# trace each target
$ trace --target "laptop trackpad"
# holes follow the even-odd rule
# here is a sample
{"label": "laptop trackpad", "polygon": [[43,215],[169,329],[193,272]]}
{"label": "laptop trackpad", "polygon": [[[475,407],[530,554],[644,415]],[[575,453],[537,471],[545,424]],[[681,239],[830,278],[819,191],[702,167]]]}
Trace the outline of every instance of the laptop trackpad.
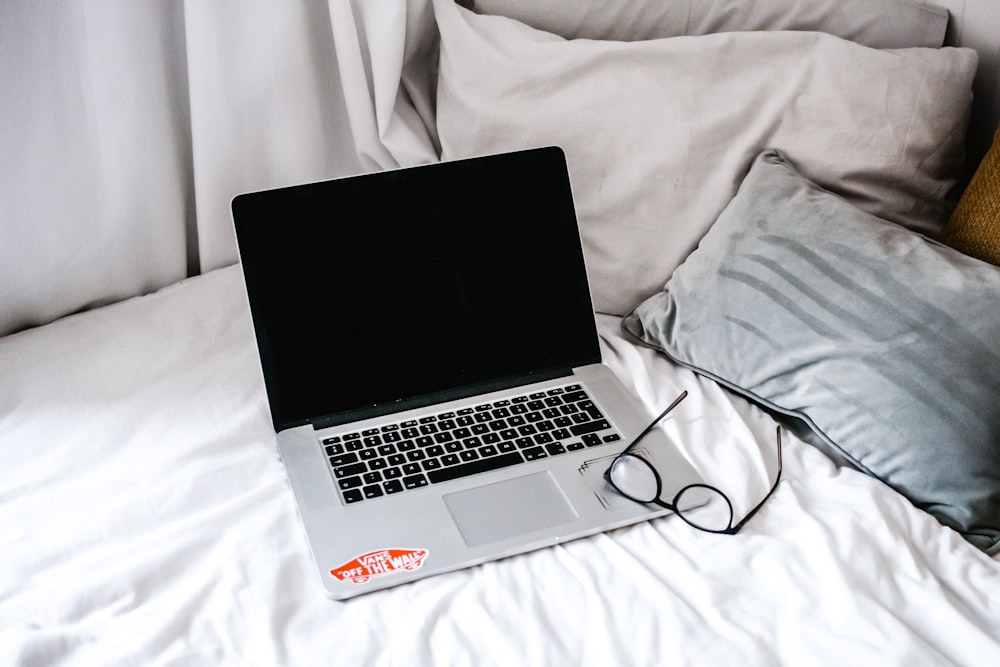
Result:
{"label": "laptop trackpad", "polygon": [[575,520],[579,517],[549,471],[532,474],[472,489],[445,495],[444,500],[467,545],[475,547]]}

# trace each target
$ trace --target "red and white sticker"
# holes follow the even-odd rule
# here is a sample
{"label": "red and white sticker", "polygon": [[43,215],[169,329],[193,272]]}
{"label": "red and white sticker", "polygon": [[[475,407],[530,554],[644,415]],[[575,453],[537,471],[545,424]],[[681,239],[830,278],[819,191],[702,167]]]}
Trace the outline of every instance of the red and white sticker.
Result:
{"label": "red and white sticker", "polygon": [[331,575],[342,581],[349,581],[359,584],[364,583],[373,577],[389,574],[399,571],[411,571],[421,568],[428,554],[427,549],[382,549],[361,555],[342,565],[331,570]]}

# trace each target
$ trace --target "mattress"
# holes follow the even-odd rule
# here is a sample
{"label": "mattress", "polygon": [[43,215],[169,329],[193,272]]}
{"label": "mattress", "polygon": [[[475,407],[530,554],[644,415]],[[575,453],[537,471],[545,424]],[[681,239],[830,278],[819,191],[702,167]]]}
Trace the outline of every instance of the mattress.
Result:
{"label": "mattress", "polygon": [[[737,536],[703,534],[672,516],[336,603],[324,597],[277,453],[239,270],[232,265],[136,298],[0,339],[0,663],[12,665],[553,664],[987,664],[1000,654],[1000,561],[979,551],[881,482],[837,462],[786,428],[782,479],[775,493]],[[668,425],[679,446],[707,480],[730,494],[739,515],[763,497],[774,478],[773,418],[749,403],[625,337],[617,317],[600,315],[598,321],[604,360],[652,413],[686,388],[690,396]]]}

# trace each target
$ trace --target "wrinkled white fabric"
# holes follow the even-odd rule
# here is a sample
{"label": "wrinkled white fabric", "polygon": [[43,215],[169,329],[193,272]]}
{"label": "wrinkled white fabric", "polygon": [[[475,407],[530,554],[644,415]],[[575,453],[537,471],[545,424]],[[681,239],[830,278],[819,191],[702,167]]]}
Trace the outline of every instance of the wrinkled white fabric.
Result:
{"label": "wrinkled white fabric", "polygon": [[[703,535],[672,516],[338,603],[324,598],[275,448],[238,269],[231,266],[155,293],[0,339],[0,535],[0,663],[12,665],[216,665],[383,664],[387,665],[854,664],[980,665],[1000,652],[1000,561],[990,559],[877,481],[834,463],[786,432],[782,483],[767,504],[736,537]],[[738,398],[622,338],[616,318],[599,317],[604,358],[653,413],[686,388],[691,394],[665,423],[703,474],[730,494],[741,509],[758,500],[773,478],[773,421]]]}

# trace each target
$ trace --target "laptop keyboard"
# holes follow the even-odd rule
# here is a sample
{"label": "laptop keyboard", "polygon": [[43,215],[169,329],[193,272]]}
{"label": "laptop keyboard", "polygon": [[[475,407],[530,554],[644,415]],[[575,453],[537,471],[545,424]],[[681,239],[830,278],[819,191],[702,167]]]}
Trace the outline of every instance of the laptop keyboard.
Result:
{"label": "laptop keyboard", "polygon": [[385,425],[380,427],[323,438],[322,444],[345,503],[354,503],[402,492],[622,439],[579,384],[566,386]]}

